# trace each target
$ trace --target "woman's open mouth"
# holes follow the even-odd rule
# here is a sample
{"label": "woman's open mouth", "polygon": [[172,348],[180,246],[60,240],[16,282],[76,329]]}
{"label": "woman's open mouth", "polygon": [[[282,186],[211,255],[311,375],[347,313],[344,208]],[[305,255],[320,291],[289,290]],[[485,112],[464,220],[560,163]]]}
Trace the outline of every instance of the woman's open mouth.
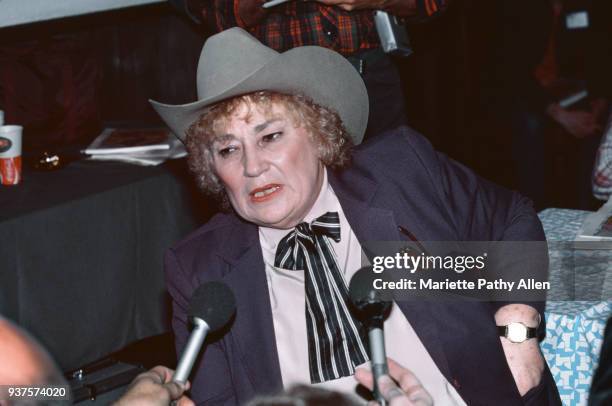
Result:
{"label": "woman's open mouth", "polygon": [[275,184],[270,184],[259,188],[254,189],[250,193],[251,201],[256,202],[261,202],[266,201],[271,199],[282,189],[281,185]]}

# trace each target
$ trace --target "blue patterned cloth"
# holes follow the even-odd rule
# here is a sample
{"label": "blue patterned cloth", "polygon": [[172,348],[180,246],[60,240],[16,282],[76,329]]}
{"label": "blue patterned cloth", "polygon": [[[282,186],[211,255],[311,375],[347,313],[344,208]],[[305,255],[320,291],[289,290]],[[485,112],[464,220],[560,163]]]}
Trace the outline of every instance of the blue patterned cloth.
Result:
{"label": "blue patterned cloth", "polygon": [[[550,253],[550,272],[551,290],[558,290],[550,296],[556,299],[563,297],[563,301],[548,301],[546,308],[546,338],[541,344],[541,348],[557,384],[564,406],[586,405],[591,381],[598,362],[606,320],[612,313],[612,300],[573,300],[565,299],[566,295],[576,298],[611,298],[610,294],[606,290],[612,287],[612,251],[594,251],[564,250],[562,241],[573,241],[584,219],[590,213],[585,211],[562,209],[547,209],[539,213],[549,243]],[[573,267],[568,267],[568,260],[572,261]],[[567,283],[568,278],[572,283]]]}

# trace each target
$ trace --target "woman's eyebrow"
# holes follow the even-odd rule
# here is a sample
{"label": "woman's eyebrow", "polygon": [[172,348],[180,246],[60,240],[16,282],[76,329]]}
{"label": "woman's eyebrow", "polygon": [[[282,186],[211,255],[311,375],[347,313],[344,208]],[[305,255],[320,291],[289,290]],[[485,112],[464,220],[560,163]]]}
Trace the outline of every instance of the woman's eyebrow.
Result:
{"label": "woman's eyebrow", "polygon": [[254,127],[254,132],[257,133],[261,132],[271,124],[278,121],[282,121],[283,119],[279,117],[275,118],[274,118],[267,120],[263,123],[259,124]]}
{"label": "woman's eyebrow", "polygon": [[[276,122],[285,120],[281,117],[277,117],[269,119],[262,123],[257,125],[253,129],[254,133],[258,133],[262,131],[272,124]],[[232,140],[236,138],[234,134],[230,133],[224,133],[226,134],[221,134],[215,137],[212,143],[224,143]]]}
{"label": "woman's eyebrow", "polygon": [[229,134],[222,134],[215,137],[212,143],[212,144],[219,143],[223,144],[233,139],[235,139],[235,136],[231,134],[227,133]]}

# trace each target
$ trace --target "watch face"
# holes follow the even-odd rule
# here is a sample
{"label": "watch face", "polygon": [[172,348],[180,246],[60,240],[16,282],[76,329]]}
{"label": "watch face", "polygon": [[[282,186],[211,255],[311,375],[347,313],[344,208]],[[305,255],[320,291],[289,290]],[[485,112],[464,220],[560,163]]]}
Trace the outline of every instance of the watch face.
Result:
{"label": "watch face", "polygon": [[527,338],[527,327],[521,323],[511,323],[507,325],[507,336],[508,340],[515,343],[519,343],[524,342]]}

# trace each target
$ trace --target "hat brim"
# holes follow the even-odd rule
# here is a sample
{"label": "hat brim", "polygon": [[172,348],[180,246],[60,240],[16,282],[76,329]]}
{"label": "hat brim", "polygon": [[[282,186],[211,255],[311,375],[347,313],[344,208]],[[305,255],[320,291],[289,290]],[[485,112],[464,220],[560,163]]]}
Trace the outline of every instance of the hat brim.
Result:
{"label": "hat brim", "polygon": [[305,46],[292,49],[278,55],[254,72],[237,81],[235,85],[218,94],[203,98],[195,102],[179,105],[171,105],[149,100],[153,107],[176,136],[184,142],[187,129],[209,108],[223,100],[253,92],[266,90],[287,94],[303,94],[318,104],[336,110],[354,143],[358,144],[362,141],[367,124],[369,109],[367,90],[363,81],[355,69],[345,58],[333,51],[318,46]]}

